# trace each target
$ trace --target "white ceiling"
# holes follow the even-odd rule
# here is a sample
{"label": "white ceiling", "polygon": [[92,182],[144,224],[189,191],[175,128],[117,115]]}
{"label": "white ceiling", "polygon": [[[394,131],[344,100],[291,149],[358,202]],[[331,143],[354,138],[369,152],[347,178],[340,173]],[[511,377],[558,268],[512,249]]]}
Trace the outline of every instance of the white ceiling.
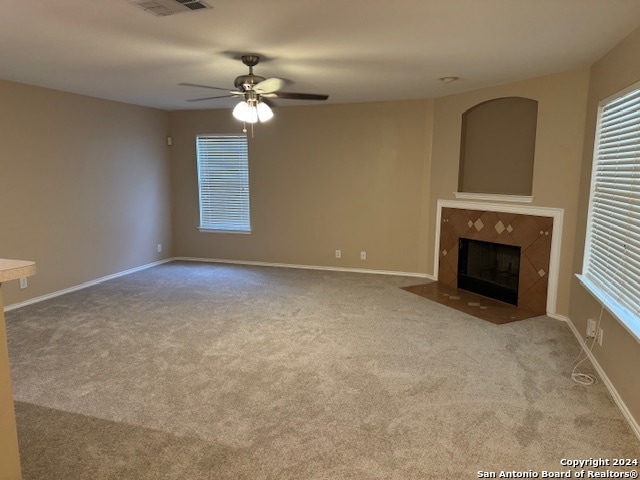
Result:
{"label": "white ceiling", "polygon": [[[233,89],[233,79],[248,70],[237,58],[244,53],[259,53],[266,58],[254,70],[263,77],[277,76],[293,81],[286,91],[330,94],[329,103],[342,103],[434,97],[590,65],[640,25],[640,0],[221,0],[203,0],[214,8],[164,17],[153,16],[123,0],[0,0],[0,78],[7,80],[168,110],[228,107],[228,99],[191,103],[187,99],[217,94],[212,90],[177,86],[179,82],[199,83]],[[437,79],[448,75],[461,77],[456,83],[444,84]],[[304,104],[289,100],[279,100],[280,105]]]}

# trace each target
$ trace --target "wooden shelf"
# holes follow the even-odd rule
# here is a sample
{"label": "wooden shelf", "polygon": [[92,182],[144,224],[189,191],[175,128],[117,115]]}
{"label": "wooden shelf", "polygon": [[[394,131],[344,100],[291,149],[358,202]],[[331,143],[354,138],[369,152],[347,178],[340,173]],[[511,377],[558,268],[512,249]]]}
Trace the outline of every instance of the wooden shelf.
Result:
{"label": "wooden shelf", "polygon": [[32,276],[36,273],[36,269],[35,262],[29,261],[4,259],[0,258],[0,283],[20,278]]}

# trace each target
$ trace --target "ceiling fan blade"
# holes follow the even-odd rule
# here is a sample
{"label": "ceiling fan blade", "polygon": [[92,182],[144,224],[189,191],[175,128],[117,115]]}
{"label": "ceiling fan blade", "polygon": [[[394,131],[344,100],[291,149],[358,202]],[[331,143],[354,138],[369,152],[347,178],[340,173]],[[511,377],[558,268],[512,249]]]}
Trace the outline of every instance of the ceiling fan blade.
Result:
{"label": "ceiling fan blade", "polygon": [[183,83],[185,82],[177,84],[180,86],[184,86],[195,87],[211,89],[229,91],[231,90],[228,88],[217,87],[205,85],[189,83]]}
{"label": "ceiling fan blade", "polygon": [[323,101],[328,99],[329,97],[328,95],[318,94],[299,93],[287,92],[274,92],[274,98],[284,99],[305,100],[314,100]]}
{"label": "ceiling fan blade", "polygon": [[228,98],[233,96],[235,95],[230,94],[228,95],[216,96],[206,97],[191,99],[186,100],[186,101],[191,102],[195,102],[207,100],[217,99],[224,98]]}
{"label": "ceiling fan blade", "polygon": [[286,81],[282,79],[278,78],[268,78],[258,83],[253,87],[253,91],[261,94],[266,93],[270,93],[278,91],[286,85]]}

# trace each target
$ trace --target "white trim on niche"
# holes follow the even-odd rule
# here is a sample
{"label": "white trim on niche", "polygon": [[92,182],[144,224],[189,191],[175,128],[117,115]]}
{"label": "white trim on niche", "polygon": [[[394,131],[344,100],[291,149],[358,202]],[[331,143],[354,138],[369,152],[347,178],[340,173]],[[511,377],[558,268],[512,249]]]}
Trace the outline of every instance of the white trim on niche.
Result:
{"label": "white trim on niche", "polygon": [[546,311],[548,315],[556,315],[560,256],[564,214],[564,208],[538,207],[523,205],[502,204],[455,200],[438,199],[437,204],[434,262],[434,270],[433,277],[437,280],[439,269],[439,245],[442,216],[442,208],[449,208],[484,211],[505,212],[526,215],[542,216],[553,218],[553,229],[551,245]]}
{"label": "white trim on niche", "polygon": [[530,196],[511,195],[503,194],[475,193],[468,192],[453,192],[456,199],[502,202],[527,203],[532,203],[534,197]]}

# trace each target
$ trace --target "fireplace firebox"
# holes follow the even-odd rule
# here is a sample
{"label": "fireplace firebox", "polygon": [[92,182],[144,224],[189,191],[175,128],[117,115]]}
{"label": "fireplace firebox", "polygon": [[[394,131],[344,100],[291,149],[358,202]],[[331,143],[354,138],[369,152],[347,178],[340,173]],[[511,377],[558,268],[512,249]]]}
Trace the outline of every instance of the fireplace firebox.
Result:
{"label": "fireplace firebox", "polygon": [[458,274],[457,281],[458,288],[496,299],[514,305],[518,306],[518,291],[521,247],[464,238],[459,238]]}

